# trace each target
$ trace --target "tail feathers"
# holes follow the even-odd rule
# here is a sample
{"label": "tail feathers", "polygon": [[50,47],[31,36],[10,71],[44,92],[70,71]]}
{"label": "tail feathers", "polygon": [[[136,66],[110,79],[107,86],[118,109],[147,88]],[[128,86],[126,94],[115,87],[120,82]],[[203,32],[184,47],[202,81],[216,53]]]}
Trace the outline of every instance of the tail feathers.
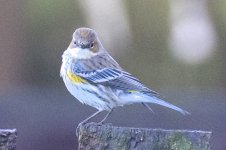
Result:
{"label": "tail feathers", "polygon": [[183,115],[187,115],[190,114],[190,113],[178,107],[163,100],[157,97],[144,94],[138,93],[132,93],[134,94],[130,94],[122,95],[120,96],[121,100],[121,102],[120,100],[122,106],[127,104],[128,106],[128,104],[137,103],[141,103],[150,110],[152,111],[152,109],[146,104],[148,103],[152,103],[167,107],[177,111],[183,114]]}
{"label": "tail feathers", "polygon": [[[151,100],[149,97],[149,102],[148,103],[153,103],[163,106],[170,108],[179,112],[183,114],[184,115],[189,115],[190,113],[174,105],[160,99],[156,97],[151,97]],[[145,102],[147,103],[147,101]]]}

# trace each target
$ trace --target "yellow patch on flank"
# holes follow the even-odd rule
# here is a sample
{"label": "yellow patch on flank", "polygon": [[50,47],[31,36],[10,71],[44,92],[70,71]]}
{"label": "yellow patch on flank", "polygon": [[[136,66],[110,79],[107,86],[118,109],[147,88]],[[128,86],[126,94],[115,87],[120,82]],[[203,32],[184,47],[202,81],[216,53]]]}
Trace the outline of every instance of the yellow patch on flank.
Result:
{"label": "yellow patch on flank", "polygon": [[70,71],[69,72],[68,70],[67,75],[70,81],[74,84],[86,83],[87,81],[81,77],[74,74]]}
{"label": "yellow patch on flank", "polygon": [[133,93],[139,92],[135,90],[128,90],[128,92]]}

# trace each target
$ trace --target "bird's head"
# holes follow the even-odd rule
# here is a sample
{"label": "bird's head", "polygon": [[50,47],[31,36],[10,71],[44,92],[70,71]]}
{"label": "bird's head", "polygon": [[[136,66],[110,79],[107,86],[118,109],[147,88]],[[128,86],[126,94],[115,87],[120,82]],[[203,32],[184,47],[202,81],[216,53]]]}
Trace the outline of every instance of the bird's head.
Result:
{"label": "bird's head", "polygon": [[89,59],[104,50],[98,38],[96,33],[93,29],[87,28],[78,28],[78,30],[77,28],[73,34],[72,39],[72,40],[67,50],[72,56],[73,57],[79,59]]}

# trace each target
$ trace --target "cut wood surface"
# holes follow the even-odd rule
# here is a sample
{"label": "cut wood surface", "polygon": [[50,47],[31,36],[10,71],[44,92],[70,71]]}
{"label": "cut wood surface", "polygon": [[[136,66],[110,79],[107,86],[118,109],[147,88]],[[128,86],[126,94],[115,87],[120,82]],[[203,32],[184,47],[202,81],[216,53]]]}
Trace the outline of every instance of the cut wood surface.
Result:
{"label": "cut wood surface", "polygon": [[95,123],[87,123],[87,124],[80,126],[79,133],[79,150],[106,150],[110,149],[115,150],[209,150],[211,149],[210,145],[210,141],[212,133],[208,131],[186,130],[174,130],[156,129],[138,128],[124,127],[120,127],[112,126],[111,124],[107,124],[99,125]]}

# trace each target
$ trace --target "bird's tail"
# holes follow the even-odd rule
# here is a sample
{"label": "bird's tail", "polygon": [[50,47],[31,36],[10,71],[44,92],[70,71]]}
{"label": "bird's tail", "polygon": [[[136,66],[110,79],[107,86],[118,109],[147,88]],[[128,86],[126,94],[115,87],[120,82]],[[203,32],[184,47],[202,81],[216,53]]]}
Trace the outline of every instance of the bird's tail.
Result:
{"label": "bird's tail", "polygon": [[[119,102],[123,103],[122,104],[122,105],[134,103],[143,103],[147,104],[148,103],[152,103],[167,107],[177,111],[183,114],[184,115],[190,114],[190,113],[178,107],[163,100],[157,97],[148,95],[141,93],[136,93],[132,94],[122,95],[119,97],[123,100]],[[149,108],[150,110],[150,107]]]}
{"label": "bird's tail", "polygon": [[186,115],[191,114],[189,112],[182,109],[178,107],[163,100],[156,97],[152,97],[148,96],[148,100],[150,101],[145,100],[145,103],[152,103],[167,107],[177,111],[183,114],[184,115]]}

